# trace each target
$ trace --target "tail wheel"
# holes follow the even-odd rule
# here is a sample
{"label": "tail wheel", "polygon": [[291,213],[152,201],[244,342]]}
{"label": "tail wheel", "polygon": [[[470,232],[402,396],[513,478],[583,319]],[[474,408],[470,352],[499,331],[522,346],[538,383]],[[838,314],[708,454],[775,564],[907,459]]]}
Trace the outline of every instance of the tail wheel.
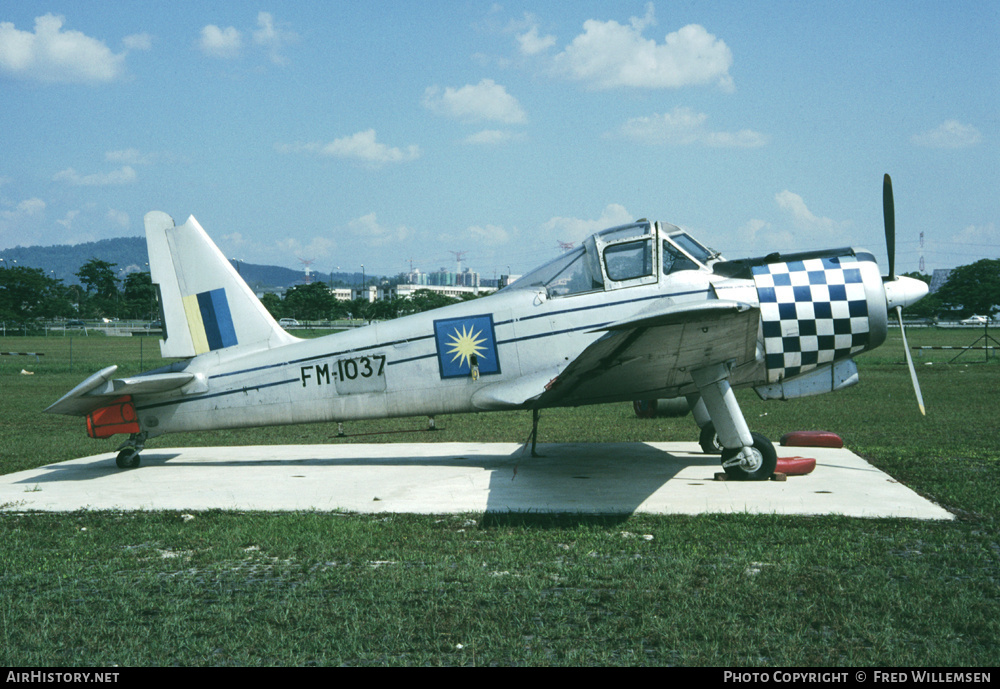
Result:
{"label": "tail wheel", "polygon": [[126,448],[117,454],[116,462],[117,468],[126,469],[135,468],[139,466],[140,460],[139,452],[133,448]]}
{"label": "tail wheel", "polygon": [[768,438],[756,432],[752,432],[753,444],[748,455],[739,461],[734,461],[740,454],[742,448],[723,448],[722,453],[722,464],[727,475],[734,480],[768,480],[773,476],[777,463],[777,456],[775,448]]}

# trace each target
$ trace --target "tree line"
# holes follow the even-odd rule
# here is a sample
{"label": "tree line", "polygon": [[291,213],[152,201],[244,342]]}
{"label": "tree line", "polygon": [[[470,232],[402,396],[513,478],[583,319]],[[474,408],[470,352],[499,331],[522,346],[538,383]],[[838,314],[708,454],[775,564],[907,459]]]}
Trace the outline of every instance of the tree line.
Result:
{"label": "tree line", "polygon": [[[964,318],[973,314],[991,316],[1000,309],[1000,259],[982,259],[974,263],[958,267],[951,271],[946,282],[938,290],[905,309],[905,315],[916,318]],[[913,277],[929,283],[930,277],[921,273],[907,273],[907,277]]]}
{"label": "tree line", "polygon": [[57,319],[84,319],[107,318],[155,320],[158,313],[156,294],[148,272],[129,273],[123,280],[116,276],[115,265],[92,257],[76,274],[81,284],[65,285],[62,280],[49,276],[42,269],[19,266],[0,269],[0,320],[9,323],[27,324],[35,321]]}
{"label": "tree line", "polygon": [[347,301],[337,300],[326,285],[320,281],[308,284],[296,286],[288,290],[283,299],[272,293],[265,294],[261,301],[275,318],[292,318],[302,321],[320,321],[350,318],[368,320],[388,320],[414,313],[426,311],[474,298],[471,294],[463,298],[454,298],[429,290],[418,290],[409,297],[386,298],[370,302],[362,297]]}
{"label": "tree line", "polygon": [[[21,267],[0,268],[0,320],[9,324],[29,324],[37,321],[59,319],[111,319],[156,321],[160,317],[156,291],[148,272],[133,272],[120,279],[116,273],[116,264],[93,258],[84,264],[76,274],[81,284],[66,285],[37,268]],[[315,282],[290,288],[283,299],[272,293],[263,295],[262,302],[276,319],[289,317],[305,321],[337,320],[347,318],[370,320],[386,320],[463,301],[428,290],[419,290],[411,298],[394,298],[369,302],[364,299],[338,301],[323,282]]]}
{"label": "tree line", "polygon": [[[19,266],[0,269],[0,320],[9,324],[28,324],[41,320],[111,318],[154,321],[159,318],[156,290],[148,272],[133,272],[120,279],[116,274],[116,265],[92,257],[76,274],[82,284],[64,285],[61,279],[53,278],[40,269]],[[306,321],[336,320],[346,318],[370,320],[386,320],[462,301],[430,290],[419,290],[409,297],[385,299],[372,302],[362,299],[338,301],[322,281],[289,288],[283,300],[275,294],[265,294],[261,301],[275,318],[293,318]],[[918,318],[962,318],[974,314],[990,316],[1000,310],[1000,259],[983,259],[951,270],[948,281],[934,293],[906,309],[907,316]],[[929,282],[931,278],[918,272],[906,275]]]}

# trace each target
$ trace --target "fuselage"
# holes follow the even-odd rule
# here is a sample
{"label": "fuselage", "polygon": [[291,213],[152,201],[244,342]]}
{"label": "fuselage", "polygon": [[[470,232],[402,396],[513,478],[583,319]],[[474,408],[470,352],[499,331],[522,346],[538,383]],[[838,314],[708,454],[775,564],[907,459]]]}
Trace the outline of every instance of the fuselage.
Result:
{"label": "fuselage", "polygon": [[[272,349],[243,353],[237,348],[219,350],[169,367],[197,375],[194,382],[168,395],[136,396],[135,403],[142,428],[153,434],[185,430],[316,422],[335,422],[371,418],[485,411],[473,402],[473,395],[487,386],[514,381],[543,370],[553,378],[591,344],[605,334],[598,328],[639,312],[655,300],[698,301],[710,298],[712,275],[692,270],[690,276],[618,290],[549,298],[543,290],[506,290],[483,298]],[[475,356],[479,374],[474,378],[471,364],[463,359],[463,344]],[[671,391],[653,383],[642,395],[664,395]]]}
{"label": "fuselage", "polygon": [[[885,335],[885,297],[875,260],[859,259],[856,251],[847,256],[793,257],[793,261],[723,262],[734,270],[718,270],[717,257],[675,227],[644,222],[600,232],[574,251],[525,276],[508,288],[483,298],[311,340],[301,340],[275,347],[226,347],[160,369],[194,374],[194,381],[171,392],[134,396],[140,428],[151,436],[179,431],[455,413],[536,407],[536,399],[586,349],[607,335],[607,326],[664,308],[721,299],[737,301],[761,312],[756,345],[741,361],[733,361],[733,386],[762,385],[792,378],[880,344]],[[689,394],[695,389],[689,371],[673,368],[625,386],[605,385],[568,398],[562,403],[573,405]],[[843,310],[842,318],[820,318],[813,305],[818,278],[833,275],[842,285],[819,289],[826,304]]]}

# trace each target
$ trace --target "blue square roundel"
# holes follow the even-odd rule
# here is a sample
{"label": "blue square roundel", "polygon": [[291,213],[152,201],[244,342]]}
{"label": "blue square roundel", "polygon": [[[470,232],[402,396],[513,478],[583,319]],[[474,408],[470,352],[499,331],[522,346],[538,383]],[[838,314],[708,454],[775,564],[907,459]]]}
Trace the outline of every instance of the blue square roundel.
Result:
{"label": "blue square roundel", "polygon": [[475,363],[479,368],[480,375],[500,374],[501,370],[498,354],[492,314],[485,314],[434,321],[434,333],[441,378],[451,378],[471,375],[471,366]]}

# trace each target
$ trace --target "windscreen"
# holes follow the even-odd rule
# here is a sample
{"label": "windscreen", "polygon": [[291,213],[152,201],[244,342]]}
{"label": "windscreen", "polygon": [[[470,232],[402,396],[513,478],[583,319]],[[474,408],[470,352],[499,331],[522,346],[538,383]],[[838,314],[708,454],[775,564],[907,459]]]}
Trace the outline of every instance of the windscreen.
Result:
{"label": "windscreen", "polygon": [[599,275],[596,280],[589,268],[589,263],[586,259],[584,247],[578,247],[523,276],[506,288],[510,290],[544,288],[549,296],[560,296],[604,289]]}

